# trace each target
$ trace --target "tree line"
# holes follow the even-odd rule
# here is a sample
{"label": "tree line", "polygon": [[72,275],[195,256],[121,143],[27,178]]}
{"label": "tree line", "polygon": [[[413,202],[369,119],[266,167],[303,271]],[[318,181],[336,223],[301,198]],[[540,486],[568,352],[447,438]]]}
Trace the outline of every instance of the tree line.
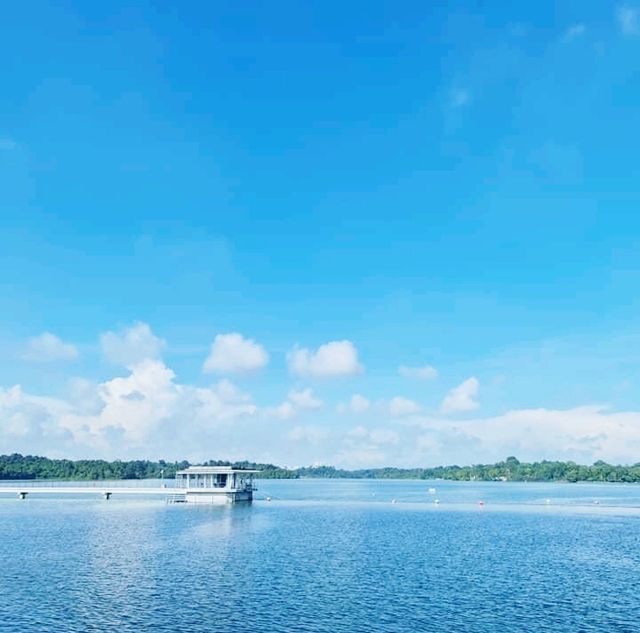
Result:
{"label": "tree line", "polygon": [[[175,477],[176,471],[184,469],[191,465],[189,461],[141,460],[124,461],[51,459],[46,457],[16,454],[0,455],[0,479],[9,480],[39,479],[74,480],[100,480],[171,479]],[[292,471],[288,471],[272,464],[263,464],[245,461],[237,462],[218,460],[210,460],[202,465],[219,466],[232,466],[240,468],[249,468],[259,470],[261,478],[289,478],[294,476]]]}
{"label": "tree line", "polygon": [[[220,460],[210,460],[201,465],[218,466],[230,466],[259,470],[257,477],[276,479],[319,478],[400,479],[439,479],[463,481],[500,481],[539,482],[550,481],[573,482],[640,482],[640,462],[629,466],[609,464],[603,461],[598,461],[591,465],[582,465],[569,461],[545,461],[525,463],[512,456],[503,461],[492,464],[464,466],[455,465],[426,468],[383,468],[350,470],[340,469],[330,466],[319,466],[290,469],[268,464],[245,461],[235,462]],[[173,478],[176,472],[191,465],[189,461],[139,460],[123,461],[50,459],[46,457],[16,454],[0,456],[0,479],[40,479],[83,480]]]}

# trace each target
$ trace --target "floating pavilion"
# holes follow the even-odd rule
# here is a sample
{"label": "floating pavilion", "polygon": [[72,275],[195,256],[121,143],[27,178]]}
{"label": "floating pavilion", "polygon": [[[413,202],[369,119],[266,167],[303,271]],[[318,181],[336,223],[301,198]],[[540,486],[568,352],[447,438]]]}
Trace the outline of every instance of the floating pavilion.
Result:
{"label": "floating pavilion", "polygon": [[253,475],[260,471],[226,466],[191,466],[186,469],[176,472],[176,479],[175,490],[177,494],[184,493],[186,502],[197,503],[221,504],[252,501],[253,493],[256,489],[253,483]]}

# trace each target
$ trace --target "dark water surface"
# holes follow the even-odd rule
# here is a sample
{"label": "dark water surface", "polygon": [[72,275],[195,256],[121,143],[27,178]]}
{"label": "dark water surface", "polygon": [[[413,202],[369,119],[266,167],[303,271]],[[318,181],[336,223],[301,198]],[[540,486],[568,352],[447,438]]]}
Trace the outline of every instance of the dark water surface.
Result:
{"label": "dark water surface", "polygon": [[23,502],[7,495],[0,499],[0,630],[22,632],[100,631],[223,632],[369,632],[466,631],[470,632],[561,631],[640,631],[640,486],[615,485],[509,484],[315,480],[259,482],[260,496],[272,496],[248,506],[219,507],[167,504],[156,498],[113,498],[109,501],[89,497],[29,498]]}

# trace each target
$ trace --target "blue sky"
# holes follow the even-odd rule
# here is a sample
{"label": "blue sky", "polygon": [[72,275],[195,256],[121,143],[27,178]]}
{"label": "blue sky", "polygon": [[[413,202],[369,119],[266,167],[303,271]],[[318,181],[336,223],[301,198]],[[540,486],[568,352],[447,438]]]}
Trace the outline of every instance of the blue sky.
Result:
{"label": "blue sky", "polygon": [[507,456],[634,462],[640,460],[640,329],[637,324],[639,280],[640,5],[602,2],[522,3],[455,2],[279,3],[44,3],[34,2],[6,7],[0,29],[3,69],[0,102],[0,450],[44,453],[54,456],[245,458],[297,465],[320,462],[349,466],[406,465],[489,461]]}

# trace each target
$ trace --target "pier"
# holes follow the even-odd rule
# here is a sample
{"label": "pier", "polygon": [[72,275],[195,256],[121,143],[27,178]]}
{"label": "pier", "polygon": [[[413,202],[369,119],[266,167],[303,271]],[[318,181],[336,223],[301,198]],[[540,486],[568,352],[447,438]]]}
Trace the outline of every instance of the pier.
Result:
{"label": "pier", "polygon": [[248,469],[226,467],[192,466],[176,473],[175,484],[170,486],[163,484],[159,486],[137,485],[119,485],[119,482],[89,482],[83,485],[77,483],[22,481],[0,485],[0,495],[10,494],[15,495],[24,501],[29,495],[100,495],[107,501],[114,495],[140,495],[163,496],[167,501],[212,504],[223,504],[243,502],[251,502],[256,489],[253,483],[253,476],[259,471]]}
{"label": "pier", "polygon": [[107,486],[103,485],[97,486],[86,485],[82,486],[75,485],[35,484],[21,482],[20,484],[6,485],[0,486],[0,495],[10,494],[24,500],[30,495],[88,495],[101,496],[107,501],[114,495],[139,495],[164,496],[165,498],[178,501],[180,497],[186,497],[184,490],[180,490],[173,487],[117,486]]}

